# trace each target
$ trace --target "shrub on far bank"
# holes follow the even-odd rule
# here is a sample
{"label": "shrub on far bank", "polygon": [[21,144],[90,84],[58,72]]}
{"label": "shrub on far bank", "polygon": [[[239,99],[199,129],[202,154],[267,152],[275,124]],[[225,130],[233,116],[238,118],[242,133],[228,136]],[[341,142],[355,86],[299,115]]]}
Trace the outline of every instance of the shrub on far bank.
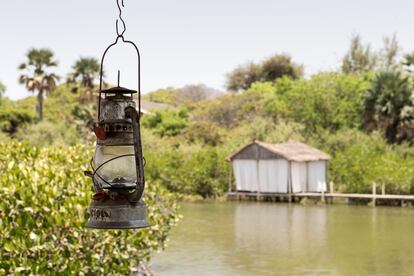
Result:
{"label": "shrub on far bank", "polygon": [[330,165],[329,177],[336,185],[335,189],[344,192],[371,193],[373,182],[377,185],[378,190],[383,184],[387,193],[398,194],[412,194],[414,191],[414,149],[407,146],[393,145],[388,145],[378,132],[370,135],[358,130],[342,130],[333,135],[326,136],[318,140],[314,140],[315,144],[332,155],[332,159]]}

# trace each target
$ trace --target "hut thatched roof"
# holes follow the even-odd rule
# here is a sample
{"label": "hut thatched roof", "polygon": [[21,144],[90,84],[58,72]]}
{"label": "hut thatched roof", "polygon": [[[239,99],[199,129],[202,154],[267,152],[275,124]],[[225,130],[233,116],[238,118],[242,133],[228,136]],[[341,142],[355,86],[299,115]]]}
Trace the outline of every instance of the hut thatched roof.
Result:
{"label": "hut thatched roof", "polygon": [[[251,146],[256,145],[285,159],[291,161],[302,162],[317,161],[321,161],[330,160],[331,158],[329,155],[319,150],[302,143],[294,141],[290,141],[286,143],[276,144],[272,144],[261,142],[256,140],[252,143],[247,145],[240,150],[232,154],[226,158],[227,161],[231,161],[234,159],[236,159],[238,154],[244,151]],[[252,159],[256,158],[253,155]]]}

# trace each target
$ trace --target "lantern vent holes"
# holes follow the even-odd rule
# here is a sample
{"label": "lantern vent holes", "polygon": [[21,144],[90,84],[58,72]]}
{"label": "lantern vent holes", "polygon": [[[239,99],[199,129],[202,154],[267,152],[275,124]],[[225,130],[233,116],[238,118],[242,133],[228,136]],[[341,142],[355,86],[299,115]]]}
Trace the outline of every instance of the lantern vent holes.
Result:
{"label": "lantern vent holes", "polygon": [[117,123],[115,124],[104,124],[104,128],[105,132],[126,132],[131,133],[132,131],[132,127],[130,123]]}

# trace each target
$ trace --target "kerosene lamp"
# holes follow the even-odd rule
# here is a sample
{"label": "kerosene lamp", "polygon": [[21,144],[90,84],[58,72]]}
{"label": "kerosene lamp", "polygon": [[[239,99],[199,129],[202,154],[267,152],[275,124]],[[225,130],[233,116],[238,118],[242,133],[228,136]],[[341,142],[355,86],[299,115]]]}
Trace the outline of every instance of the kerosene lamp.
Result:
{"label": "kerosene lamp", "polygon": [[[116,23],[117,39],[105,51],[101,59],[100,82],[98,104],[98,119],[93,130],[97,138],[95,154],[91,161],[92,170],[84,173],[92,179],[94,192],[89,210],[89,220],[86,226],[90,228],[107,229],[120,229],[143,228],[149,226],[146,217],[146,206],[142,199],[145,185],[144,168],[140,130],[140,118],[141,114],[140,105],[140,54],[138,48],[133,42],[125,40],[123,35],[126,29],[125,23],[121,16],[121,8],[117,0],[118,8],[120,12],[119,17],[124,27],[121,34],[118,30],[118,19]],[[138,74],[137,78],[138,86],[137,90],[128,89],[120,86],[120,74],[118,70],[118,86],[103,91],[103,69],[105,56],[111,47],[115,46],[119,41],[135,48],[137,54]],[[138,109],[136,106],[135,95],[137,95]]]}

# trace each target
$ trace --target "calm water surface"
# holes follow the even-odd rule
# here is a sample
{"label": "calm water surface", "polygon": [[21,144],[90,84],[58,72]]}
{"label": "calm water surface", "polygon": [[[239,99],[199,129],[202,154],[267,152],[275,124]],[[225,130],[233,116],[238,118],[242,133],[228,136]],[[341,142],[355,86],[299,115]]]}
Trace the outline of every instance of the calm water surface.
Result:
{"label": "calm water surface", "polygon": [[184,217],[170,235],[170,241],[166,250],[155,255],[152,261],[152,268],[156,275],[330,275],[414,275],[414,209],[406,208],[351,206],[342,205],[310,206],[264,203],[233,202],[229,203],[182,203],[181,212]]}

